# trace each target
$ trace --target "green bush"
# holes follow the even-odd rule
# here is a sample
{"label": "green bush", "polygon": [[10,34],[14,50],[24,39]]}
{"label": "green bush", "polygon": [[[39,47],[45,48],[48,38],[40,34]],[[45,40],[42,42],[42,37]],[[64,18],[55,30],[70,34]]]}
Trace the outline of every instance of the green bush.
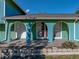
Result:
{"label": "green bush", "polygon": [[64,48],[72,48],[72,49],[77,47],[77,45],[73,42],[67,41],[63,43],[62,46]]}

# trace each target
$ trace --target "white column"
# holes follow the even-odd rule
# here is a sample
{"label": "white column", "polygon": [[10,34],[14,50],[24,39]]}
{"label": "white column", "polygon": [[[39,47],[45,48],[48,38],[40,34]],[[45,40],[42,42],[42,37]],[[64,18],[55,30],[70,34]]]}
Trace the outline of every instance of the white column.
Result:
{"label": "white column", "polygon": [[8,23],[8,28],[7,32],[8,30],[7,36],[8,46],[10,44],[11,36],[11,30],[10,32],[11,28],[11,27],[13,23]]}
{"label": "white column", "polygon": [[75,28],[76,24],[77,18],[76,19],[74,22],[74,40],[76,40],[75,36],[76,32],[75,34],[76,30],[76,26]]}
{"label": "white column", "polygon": [[4,18],[5,16],[5,0],[4,1]]}
{"label": "white column", "polygon": [[6,20],[5,25],[5,40],[7,40],[7,39],[8,33],[7,35],[8,29],[8,24]]}
{"label": "white column", "polygon": [[74,41],[75,39],[75,21],[74,23]]}
{"label": "white column", "polygon": [[9,47],[10,41],[10,23],[9,23],[8,27],[8,31],[7,29],[8,32],[7,37],[8,45]]}
{"label": "white column", "polygon": [[62,22],[61,20],[61,27],[60,25],[61,29],[61,40],[62,38],[62,25],[63,27]]}
{"label": "white column", "polygon": [[54,37],[53,36],[53,31],[54,23],[46,23],[48,30],[48,42],[52,42]]}

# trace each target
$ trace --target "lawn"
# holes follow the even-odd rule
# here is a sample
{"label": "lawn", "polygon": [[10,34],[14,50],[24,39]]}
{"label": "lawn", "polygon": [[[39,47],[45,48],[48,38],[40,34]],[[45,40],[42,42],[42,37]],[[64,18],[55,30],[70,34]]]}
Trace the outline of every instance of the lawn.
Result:
{"label": "lawn", "polygon": [[33,58],[30,59],[79,59],[79,55],[68,55],[70,56],[66,55],[56,56],[47,56],[43,55],[41,56],[37,56]]}
{"label": "lawn", "polygon": [[69,56],[46,56],[45,59],[79,59],[79,55],[71,55]]}

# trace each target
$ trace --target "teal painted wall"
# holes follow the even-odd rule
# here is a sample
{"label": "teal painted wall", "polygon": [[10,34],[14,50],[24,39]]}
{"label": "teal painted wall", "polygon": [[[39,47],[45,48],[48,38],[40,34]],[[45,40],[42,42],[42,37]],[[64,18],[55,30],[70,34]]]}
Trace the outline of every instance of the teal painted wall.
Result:
{"label": "teal painted wall", "polygon": [[4,41],[5,39],[5,31],[0,31],[0,41]]}
{"label": "teal painted wall", "polygon": [[54,32],[53,27],[54,29],[55,22],[51,22],[53,23],[46,23],[48,30],[48,42],[53,42],[54,37],[52,36],[54,36],[53,33],[54,35],[53,30]]}
{"label": "teal painted wall", "polygon": [[79,21],[77,21],[75,27],[75,40],[79,40]]}
{"label": "teal painted wall", "polygon": [[62,39],[69,40],[69,28],[67,23],[66,22],[62,22]]}
{"label": "teal painted wall", "polygon": [[11,31],[10,34],[11,34],[10,39],[11,40],[18,38],[16,36],[16,32],[15,31]]}
{"label": "teal painted wall", "polygon": [[1,21],[4,16],[4,0],[0,0],[0,19]]}
{"label": "teal painted wall", "polygon": [[35,22],[32,26],[32,30],[33,40],[36,40],[36,24]]}
{"label": "teal painted wall", "polygon": [[74,39],[74,21],[70,21],[68,22],[67,22],[69,29],[69,40],[73,41]]}
{"label": "teal painted wall", "polygon": [[14,30],[14,24],[11,25],[10,34],[11,34],[10,37],[11,40],[18,38],[16,36],[16,32]]}
{"label": "teal painted wall", "polygon": [[9,32],[6,34],[7,36],[8,41],[7,39],[8,43],[9,42],[14,39],[16,39],[16,33],[14,31],[14,27],[13,23],[15,22],[11,23],[13,22],[10,23],[9,21],[8,26],[8,30],[5,30]]}
{"label": "teal painted wall", "polygon": [[[48,40],[49,40],[49,42],[52,42],[54,40],[54,27],[56,23],[61,21],[52,21],[52,22],[49,22],[45,24],[47,25],[48,28]],[[65,21],[64,22],[62,22],[62,39],[68,40],[69,39],[69,36],[68,36],[69,33],[68,32],[69,32],[69,28],[68,27],[71,27],[72,29],[73,25],[70,26],[70,25],[67,24]],[[71,24],[72,22],[68,23]],[[60,36],[61,36],[61,33]],[[65,23],[64,23],[65,22]],[[71,26],[72,26],[72,27]],[[70,30],[71,30],[71,29]]]}
{"label": "teal painted wall", "polygon": [[[52,21],[42,21],[45,22],[46,25],[47,25],[48,28],[48,40],[49,42],[52,42],[54,38],[53,36],[54,36],[53,30],[54,31],[54,26],[58,21],[55,20],[52,20]],[[74,21],[63,21],[66,22],[67,26],[68,26],[68,30],[69,30],[69,40],[74,40]],[[64,25],[62,28],[63,28],[62,35],[63,36],[62,39],[67,39],[68,40],[68,31],[66,31],[67,30],[67,28],[65,28],[66,26],[65,24],[63,24]],[[36,38],[36,34],[35,33],[36,32],[35,28],[33,26],[32,33],[33,35],[32,35],[32,38],[34,38],[35,39]],[[32,21],[24,21],[24,24],[28,24],[28,22],[32,22]],[[34,22],[36,22],[36,21],[33,21],[33,24],[34,24]],[[27,27],[27,25],[26,26]],[[27,30],[26,31],[27,32]],[[78,30],[77,31],[78,31]],[[14,34],[13,34],[14,35]],[[78,36],[78,35],[77,35]],[[79,38],[79,37],[78,38]]]}
{"label": "teal painted wall", "polygon": [[5,24],[0,24],[0,41],[6,40],[5,39]]}

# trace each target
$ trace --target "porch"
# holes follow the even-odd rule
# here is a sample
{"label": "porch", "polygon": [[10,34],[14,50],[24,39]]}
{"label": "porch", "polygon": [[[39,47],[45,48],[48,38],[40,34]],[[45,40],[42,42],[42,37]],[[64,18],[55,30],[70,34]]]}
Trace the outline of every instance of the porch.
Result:
{"label": "porch", "polygon": [[79,16],[74,14],[73,16],[72,14],[68,15],[42,15],[38,14],[40,15],[36,14],[38,15],[31,15],[25,16],[21,15],[23,16],[19,15],[21,16],[6,17],[6,38],[8,41],[9,44],[10,42],[10,40],[18,38],[21,39],[20,42],[22,39],[26,39],[26,42],[27,40],[26,36],[27,38],[27,31],[28,33],[27,28],[29,26],[27,26],[30,22],[32,24],[31,27],[32,25],[31,29],[32,27],[31,32],[31,37],[30,41],[36,40],[39,39],[47,39],[49,43],[50,42],[51,43],[55,40],[69,40],[73,41],[74,40],[79,40],[75,38],[78,38],[75,33],[77,33],[78,36],[78,32],[77,28],[79,28],[78,24],[79,26],[78,22],[77,24],[79,18],[77,17]]}

